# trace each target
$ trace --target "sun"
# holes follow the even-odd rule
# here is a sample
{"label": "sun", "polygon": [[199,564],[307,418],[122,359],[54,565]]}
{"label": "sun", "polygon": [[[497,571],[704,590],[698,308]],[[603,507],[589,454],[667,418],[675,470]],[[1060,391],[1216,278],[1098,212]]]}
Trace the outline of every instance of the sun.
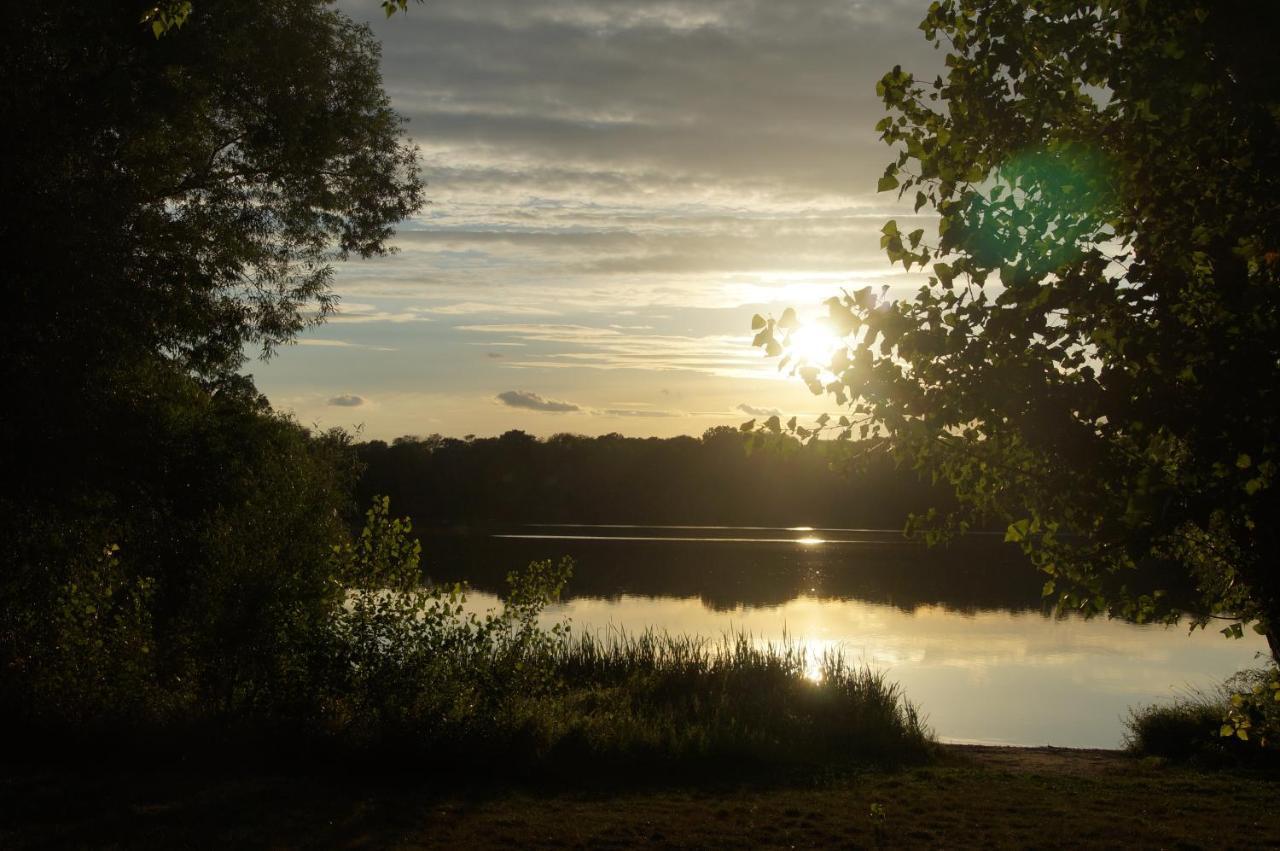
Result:
{"label": "sun", "polygon": [[794,362],[798,363],[802,362],[817,366],[825,367],[830,364],[833,356],[843,344],[841,338],[825,324],[812,323],[796,328],[789,336],[786,347]]}

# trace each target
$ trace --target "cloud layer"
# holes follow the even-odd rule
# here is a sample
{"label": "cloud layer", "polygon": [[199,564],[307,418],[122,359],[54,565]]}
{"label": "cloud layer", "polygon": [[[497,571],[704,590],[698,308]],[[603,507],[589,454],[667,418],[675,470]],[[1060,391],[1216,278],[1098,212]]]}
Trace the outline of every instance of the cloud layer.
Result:
{"label": "cloud layer", "polygon": [[[429,426],[452,435],[497,428],[495,415],[534,429],[554,427],[544,412],[577,413],[588,427],[636,433],[695,433],[753,411],[802,410],[815,403],[750,346],[750,315],[816,305],[842,288],[887,283],[901,292],[919,286],[919,276],[891,272],[878,245],[880,227],[888,217],[903,223],[914,214],[873,189],[890,154],[873,129],[882,114],[874,83],[896,63],[931,77],[941,60],[916,30],[927,0],[433,0],[386,21],[371,0],[339,0],[341,10],[368,22],[383,45],[384,84],[422,153],[431,204],[400,228],[393,257],[351,261],[338,270],[336,288],[344,303],[335,325],[253,372],[271,398],[297,399],[299,419],[317,422],[344,406],[324,403],[344,387],[360,386],[379,400],[368,434],[385,437]],[[415,413],[404,400],[429,396],[451,401]],[[552,398],[504,387],[535,386]]]}

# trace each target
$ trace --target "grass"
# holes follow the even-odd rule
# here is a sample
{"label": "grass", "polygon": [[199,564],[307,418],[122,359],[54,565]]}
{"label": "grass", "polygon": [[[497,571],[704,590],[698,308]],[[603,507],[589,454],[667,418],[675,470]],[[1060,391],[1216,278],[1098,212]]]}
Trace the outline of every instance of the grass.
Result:
{"label": "grass", "polygon": [[717,641],[648,632],[636,635],[583,636],[559,645],[553,665],[562,687],[542,710],[556,720],[550,731],[557,763],[569,755],[617,765],[713,762],[759,763],[776,766],[919,761],[927,756],[933,742],[916,708],[883,675],[865,667],[850,667],[837,651],[812,660],[803,646],[793,642],[759,645],[740,633]]}
{"label": "grass", "polygon": [[952,848],[1280,848],[1280,777],[1274,774],[1206,772],[1116,752],[943,747],[934,764],[894,770],[866,770],[812,778],[744,782],[732,776],[693,781],[675,772],[661,784],[626,784],[586,775],[573,784],[533,784],[442,787],[402,773],[391,776],[330,772],[304,774],[102,770],[90,772],[0,766],[0,848],[17,849],[56,847],[178,847],[635,848],[947,847]]}
{"label": "grass", "polygon": [[311,721],[232,718],[156,728],[87,729],[74,736],[56,728],[20,737],[26,757],[70,764],[104,762],[159,766],[177,761],[226,766],[243,762],[264,771],[283,766],[345,766],[456,777],[557,780],[587,774],[620,778],[661,777],[672,770],[705,777],[735,773],[802,773],[855,766],[916,764],[927,761],[936,746],[917,709],[880,672],[847,664],[839,652],[812,659],[798,642],[759,644],[740,634],[713,640],[648,632],[632,635],[616,632],[604,637],[589,635],[535,643],[510,659],[487,649],[446,664],[431,664],[440,651],[419,653],[362,684],[363,690],[337,714]]}

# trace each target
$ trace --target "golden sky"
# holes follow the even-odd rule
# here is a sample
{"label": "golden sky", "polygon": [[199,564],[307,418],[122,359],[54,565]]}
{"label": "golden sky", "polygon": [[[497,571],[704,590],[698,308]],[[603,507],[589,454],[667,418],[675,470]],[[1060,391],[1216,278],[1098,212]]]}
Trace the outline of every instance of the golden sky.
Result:
{"label": "golden sky", "polygon": [[396,256],[343,265],[335,278],[342,313],[272,359],[248,366],[273,403],[306,424],[362,426],[365,437],[388,439],[403,434],[489,435],[515,427],[534,433],[690,434],[768,413],[815,415],[830,404],[779,373],[750,342],[750,316],[795,306],[803,316],[842,288],[873,283],[914,290],[921,278],[890,269],[877,245],[886,218],[910,219],[891,193],[875,195],[875,183],[890,155],[872,129],[881,114],[874,84],[894,63],[933,76],[939,59],[916,28],[926,3],[885,0],[706,0],[702,2],[547,0],[431,0],[387,21],[369,0],[344,0],[339,7],[370,24],[383,43],[385,86],[422,153],[431,204],[399,228]]}

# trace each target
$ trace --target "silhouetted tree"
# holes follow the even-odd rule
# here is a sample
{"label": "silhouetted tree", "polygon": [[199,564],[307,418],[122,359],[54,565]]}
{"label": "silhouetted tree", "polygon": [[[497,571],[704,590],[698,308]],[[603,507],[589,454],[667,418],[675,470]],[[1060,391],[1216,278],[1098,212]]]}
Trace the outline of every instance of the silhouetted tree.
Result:
{"label": "silhouetted tree", "polygon": [[384,253],[393,226],[423,200],[417,160],[381,87],[377,46],[369,32],[319,0],[211,0],[197,4],[183,29],[159,40],[139,25],[142,5],[82,2],[16,5],[0,35],[0,115],[9,131],[0,186],[7,207],[0,233],[7,252],[0,389],[7,401],[0,419],[0,529],[4,559],[0,571],[0,689],[11,699],[52,668],[43,654],[74,646],[66,637],[100,630],[145,656],[155,684],[184,683],[184,694],[207,709],[252,703],[265,683],[280,680],[287,653],[336,590],[324,572],[327,549],[343,536],[353,460],[342,435],[314,436],[272,412],[240,370],[253,347],[267,353],[333,309],[332,262]]}
{"label": "silhouetted tree", "polygon": [[[881,242],[891,262],[931,272],[916,296],[893,301],[868,289],[829,300],[826,322],[849,342],[829,364],[802,364],[799,372],[812,388],[851,406],[851,426],[889,437],[898,456],[951,482],[961,505],[948,519],[959,528],[980,518],[999,519],[1048,576],[1044,591],[1066,608],[1147,618],[1179,615],[1160,598],[1161,581],[1138,584],[1134,568],[1147,561],[1194,580],[1201,593],[1196,622],[1226,615],[1228,635],[1253,622],[1280,660],[1280,537],[1275,484],[1280,414],[1280,70],[1273,58],[1280,35],[1280,6],[1245,2],[948,0],[932,3],[921,29],[946,55],[947,75],[928,82],[896,67],[877,84],[888,112],[877,128],[898,153],[879,185],[939,214],[936,238],[890,221]],[[777,347],[791,333],[791,315],[763,324],[759,345]]]}

